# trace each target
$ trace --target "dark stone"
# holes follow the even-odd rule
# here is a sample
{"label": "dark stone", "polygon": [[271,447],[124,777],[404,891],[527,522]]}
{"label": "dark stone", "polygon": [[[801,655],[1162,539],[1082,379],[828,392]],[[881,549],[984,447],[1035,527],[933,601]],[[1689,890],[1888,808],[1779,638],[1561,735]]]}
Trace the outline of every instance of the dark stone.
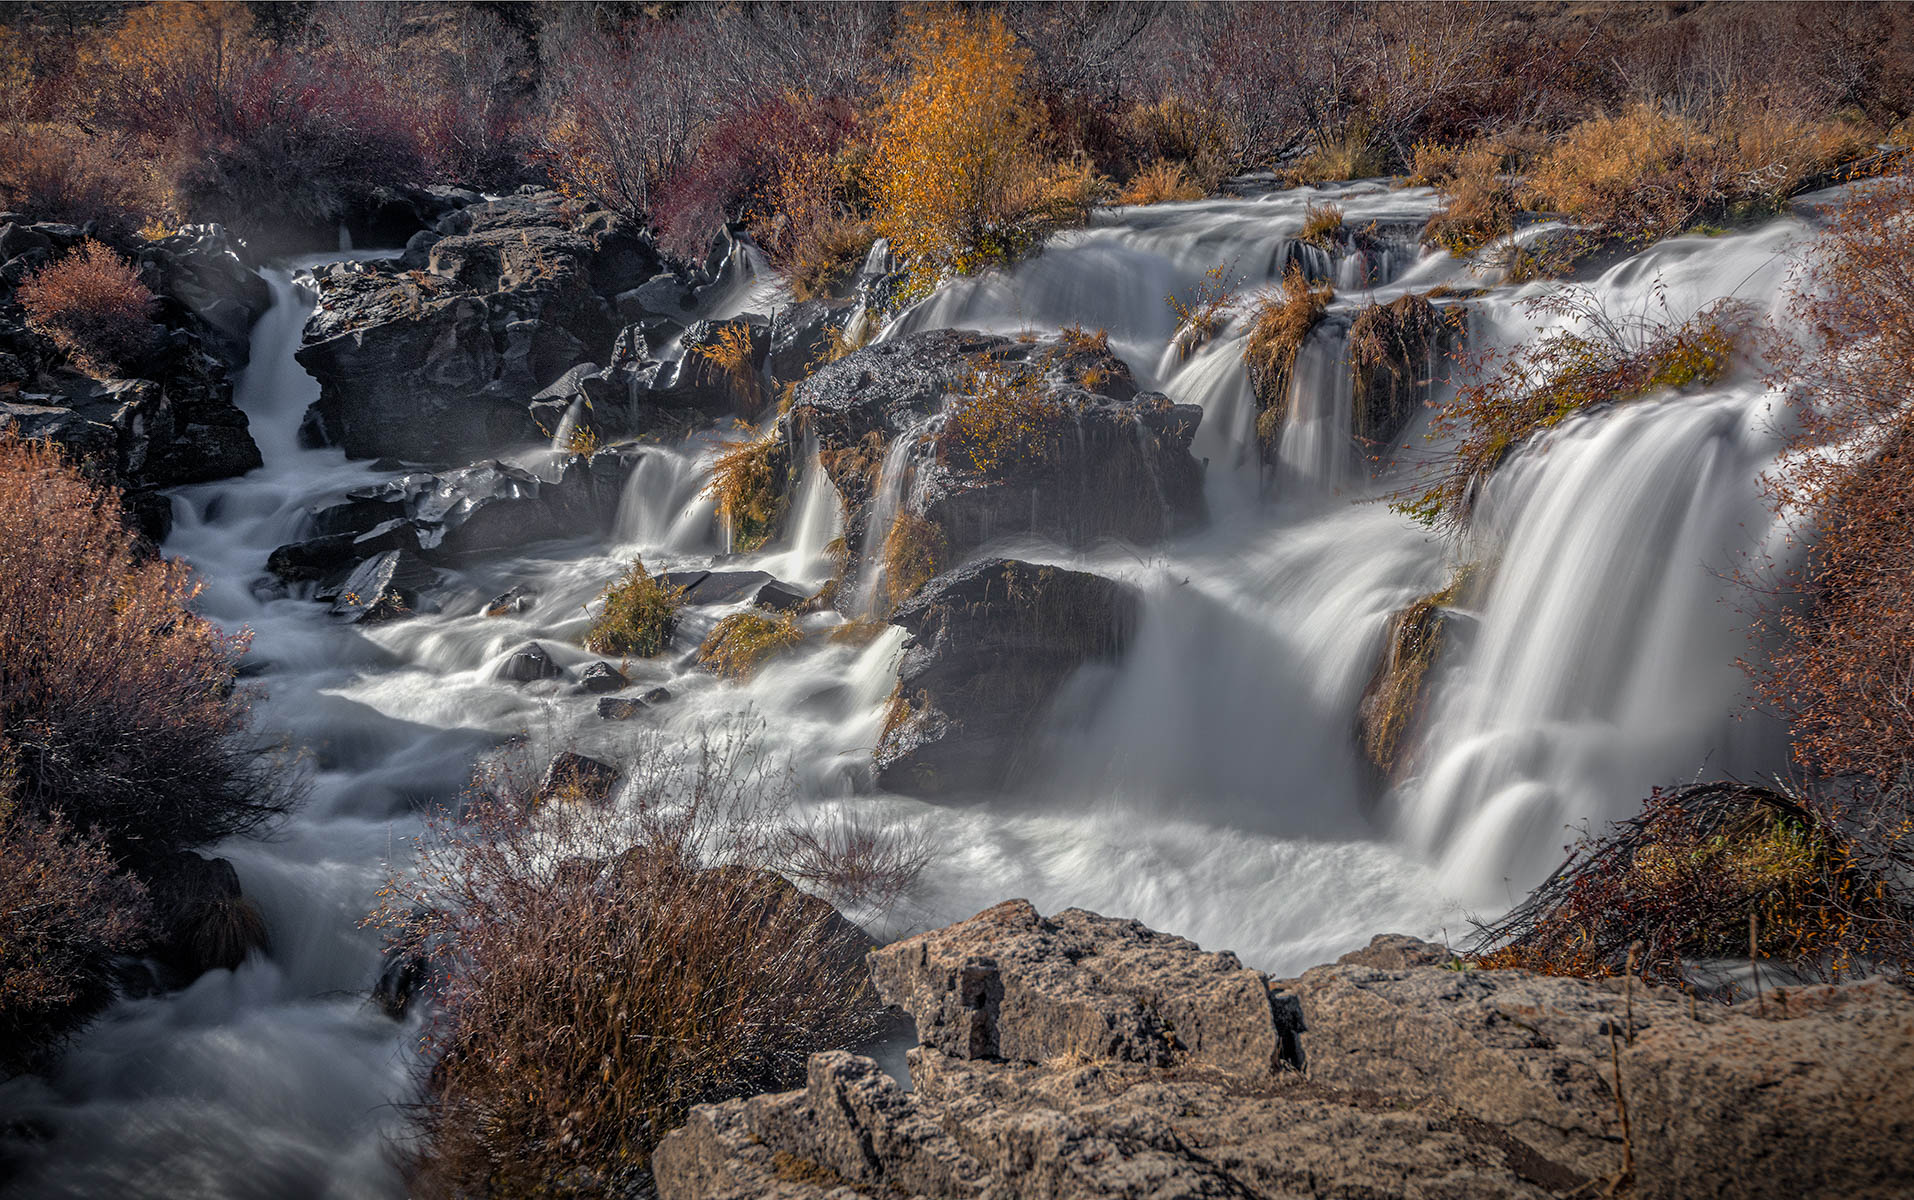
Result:
{"label": "dark stone", "polygon": [[672,693],[664,687],[658,687],[645,692],[642,696],[643,702],[649,706],[660,705],[672,700]]}
{"label": "dark stone", "polygon": [[229,861],[180,850],[142,868],[156,920],[154,956],[181,980],[188,981],[209,970],[237,968],[250,953],[269,950],[266,925],[255,907],[242,894],[237,875]]}
{"label": "dark stone", "polygon": [[796,611],[806,605],[810,598],[809,594],[789,584],[773,579],[759,588],[752,599],[756,606],[780,612]]}
{"label": "dark stone", "polygon": [[269,572],[287,582],[316,581],[348,573],[362,561],[390,550],[418,551],[417,531],[408,522],[395,520],[382,523],[363,533],[349,532],[324,536],[279,547],[272,552],[266,564]]}
{"label": "dark stone", "polygon": [[1097,575],[996,558],[935,578],[896,610],[889,621],[910,631],[892,709],[874,756],[880,788],[920,797],[997,790],[1011,780],[1020,755],[1056,692],[1085,663],[1116,658],[1126,650],[1139,613],[1139,600],[1131,587]]}
{"label": "dark stone", "polygon": [[623,721],[632,719],[644,711],[648,706],[643,700],[635,698],[607,696],[600,699],[597,704],[597,713],[601,719],[613,721]]}
{"label": "dark stone", "polygon": [[535,641],[528,641],[515,650],[495,669],[493,677],[502,681],[524,683],[563,677],[564,671],[550,656],[543,646]]}
{"label": "dark stone", "polygon": [[624,674],[609,663],[601,661],[587,665],[580,674],[580,681],[577,689],[580,693],[591,694],[600,694],[618,691],[628,686],[628,681]]}
{"label": "dark stone", "polygon": [[740,603],[751,598],[761,589],[777,582],[770,574],[759,571],[722,571],[686,570],[658,574],[657,579],[666,588],[684,588],[683,602],[691,605],[710,606]]}
{"label": "dark stone", "polygon": [[359,564],[339,587],[330,613],[348,623],[378,622],[412,615],[418,608],[418,589],[424,583],[435,580],[435,573],[408,551],[396,549],[386,551]]}
{"label": "dark stone", "polygon": [[771,320],[768,353],[768,367],[772,381],[777,384],[802,381],[823,361],[831,346],[830,331],[842,332],[856,308],[848,305],[812,300],[797,303],[776,311]]}
{"label": "dark stone", "polygon": [[534,796],[534,805],[554,802],[580,802],[600,807],[609,801],[621,776],[620,770],[614,765],[568,751],[559,754],[549,764]]}
{"label": "dark stone", "polygon": [[499,617],[528,611],[534,602],[536,594],[523,585],[514,586],[488,602],[481,611],[484,617]]}

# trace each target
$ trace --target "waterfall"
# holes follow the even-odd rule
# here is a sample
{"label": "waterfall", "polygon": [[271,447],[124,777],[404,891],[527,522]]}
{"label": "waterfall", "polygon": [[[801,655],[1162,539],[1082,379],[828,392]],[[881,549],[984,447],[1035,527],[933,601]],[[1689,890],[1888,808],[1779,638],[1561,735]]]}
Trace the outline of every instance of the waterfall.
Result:
{"label": "waterfall", "polygon": [[[1069,548],[1025,539],[1018,556],[1113,576],[1136,588],[1140,616],[1126,657],[1081,671],[1039,723],[1009,791],[943,806],[872,791],[870,768],[906,637],[896,628],[863,645],[830,638],[834,615],[803,613],[804,643],[741,684],[717,679],[690,652],[733,606],[687,605],[669,653],[623,663],[637,689],[672,693],[641,720],[674,738],[731,718],[758,721],[766,761],[788,763],[802,805],[854,804],[873,820],[919,828],[937,850],[908,920],[938,926],[1010,897],[1132,916],[1283,974],[1337,955],[1385,928],[1430,936],[1499,910],[1551,863],[1576,828],[1630,811],[1652,787],[1728,771],[1754,777],[1775,763],[1780,739],[1758,720],[1738,721],[1742,640],[1727,574],[1772,534],[1755,482],[1776,451],[1773,400],[1752,367],[1698,394],[1656,397],[1576,416],[1514,452],[1480,495],[1471,539],[1455,545],[1382,502],[1407,476],[1370,479],[1353,447],[1344,329],[1358,306],[1444,285],[1469,293],[1475,348],[1508,348],[1563,325],[1521,306],[1550,283],[1491,287],[1448,253],[1421,254],[1389,230],[1417,230],[1440,202],[1429,190],[1362,184],[1105,212],[1015,265],[950,283],[895,318],[883,337],[948,326],[1011,334],[1102,328],[1143,386],[1205,411],[1192,451],[1206,461],[1210,524],[1158,545]],[[292,357],[314,297],[293,268],[266,271],[273,298],[237,387],[265,465],[242,478],[175,490],[176,529],[163,549],[195,565],[203,615],[231,631],[250,627],[261,731],[310,751],[312,797],[274,837],[221,844],[269,924],[273,952],[175,993],[125,999],[79,1037],[48,1086],[0,1085],[0,1123],[52,1131],[20,1177],[28,1194],[277,1197],[326,1179],[330,1194],[398,1198],[406,1191],[386,1152],[417,1085],[422,1015],[393,1023],[364,1000],[382,965],[378,936],[359,927],[392,857],[402,858],[426,811],[458,797],[478,753],[512,736],[612,758],[628,752],[632,726],[606,721],[569,680],[520,686],[492,678],[499,657],[535,638],[572,677],[598,658],[580,645],[594,599],[639,553],[653,570],[763,570],[800,584],[822,581],[845,515],[811,444],[781,541],[754,553],[722,555],[707,483],[720,435],[643,448],[610,534],[447,564],[431,610],[382,624],[345,626],[262,575],[271,549],[302,534],[312,510],[389,475],[297,441],[317,386]],[[1314,264],[1341,288],[1295,369],[1273,487],[1266,490],[1243,354],[1243,307],[1193,355],[1167,352],[1178,321],[1169,304],[1225,264],[1246,296],[1279,280],[1307,205],[1329,196],[1372,240]],[[1616,264],[1589,285],[1611,312],[1632,312],[1662,296],[1678,315],[1729,294],[1783,316],[1786,266],[1805,229],[1787,218],[1717,238],[1676,238]],[[1452,640],[1392,787],[1357,756],[1353,721],[1395,612],[1441,588],[1467,559],[1483,564],[1468,633]],[[877,611],[884,539],[910,496],[924,423],[891,441],[864,518],[857,611]],[[739,246],[711,302],[730,312],[768,311],[781,283]],[[536,597],[522,612],[483,617],[485,601],[515,586]]]}

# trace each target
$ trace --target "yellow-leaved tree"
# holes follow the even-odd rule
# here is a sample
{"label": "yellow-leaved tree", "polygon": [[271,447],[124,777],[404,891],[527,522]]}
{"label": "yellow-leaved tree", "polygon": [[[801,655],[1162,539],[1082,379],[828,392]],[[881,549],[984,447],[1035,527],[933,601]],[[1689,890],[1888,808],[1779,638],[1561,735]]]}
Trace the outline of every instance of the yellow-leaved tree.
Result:
{"label": "yellow-leaved tree", "polygon": [[1057,164],[1044,153],[1041,110],[1024,86],[1030,58],[998,14],[940,10],[918,19],[903,35],[911,71],[904,86],[883,108],[871,175],[875,230],[912,266],[912,291],[922,291],[944,274],[969,272],[1021,255],[1055,228],[1083,222],[1105,183],[1084,164]]}

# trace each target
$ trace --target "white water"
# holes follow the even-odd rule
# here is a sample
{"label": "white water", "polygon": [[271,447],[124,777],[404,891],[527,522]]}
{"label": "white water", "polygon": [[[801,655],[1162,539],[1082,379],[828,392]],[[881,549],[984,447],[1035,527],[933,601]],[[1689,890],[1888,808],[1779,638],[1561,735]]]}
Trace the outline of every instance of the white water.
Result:
{"label": "white water", "polygon": [[[1013,270],[948,286],[883,333],[956,325],[1008,332],[1101,326],[1144,384],[1207,410],[1195,450],[1209,462],[1210,525],[1169,545],[1078,553],[1027,541],[1006,549],[1127,578],[1146,596],[1141,629],[1123,665],[1086,671],[1068,688],[1013,793],[946,807],[868,792],[868,764],[893,682],[901,630],[859,649],[816,638],[741,686],[714,680],[677,652],[634,666],[638,691],[664,683],[677,697],[644,719],[677,735],[747,711],[763,719],[766,750],[792,759],[805,806],[843,806],[925,831],[938,852],[909,911],[881,919],[880,933],[944,923],[1011,896],[1135,917],[1282,974],[1334,956],[1379,931],[1463,935],[1469,911],[1491,911],[1550,866],[1572,823],[1626,812],[1655,784],[1768,765],[1765,731],[1736,723],[1740,640],[1718,575],[1765,535],[1753,479],[1774,449],[1763,388],[1752,377],[1667,402],[1649,401],[1567,423],[1507,464],[1482,502],[1475,556],[1495,564],[1473,638],[1446,666],[1412,780],[1382,795],[1355,754],[1351,721],[1392,611],[1442,585],[1463,553],[1379,504],[1345,438],[1348,399],[1331,361],[1306,352],[1274,488],[1257,462],[1238,322],[1184,363],[1165,350],[1176,323],[1163,297],[1186,293],[1220,262],[1254,289],[1277,280],[1311,192],[1115,211]],[[181,491],[169,552],[192,559],[207,580],[206,613],[256,630],[264,725],[311,751],[313,798],[275,838],[220,846],[268,917],[274,955],[207,976],[181,994],[122,1003],[84,1034],[49,1084],[8,1084],[0,1104],[53,1134],[23,1181],[31,1195],[399,1196],[403,1187],[383,1151],[409,1090],[417,1028],[391,1023],[363,1000],[380,965],[376,937],[357,928],[390,855],[401,856],[422,807],[454,796],[480,748],[519,731],[609,754],[634,735],[555,683],[520,688],[488,678],[503,655],[535,636],[568,668],[593,660],[574,644],[596,593],[638,553],[653,568],[708,564],[723,541],[702,488],[710,443],[652,451],[631,480],[612,538],[533,546],[448,576],[440,612],[372,627],[333,625],[320,605],[256,589],[268,551],[298,535],[302,512],[378,476],[330,451],[300,450],[294,434],[315,387],[291,359],[306,306],[287,276],[272,276],[277,304],[260,325],[241,394],[267,465],[243,479]],[[1670,242],[1608,272],[1595,290],[1618,305],[1638,305],[1659,282],[1679,313],[1731,292],[1771,307],[1797,226],[1782,221],[1749,235]],[[822,472],[809,460],[787,540],[736,562],[814,581],[841,522]],[[1471,278],[1466,265],[1442,255],[1365,266],[1375,292],[1338,295],[1339,307]],[[1351,223],[1422,219],[1431,195],[1364,184],[1335,192]],[[1534,336],[1516,290],[1498,289],[1478,304],[1478,345]],[[538,593],[527,612],[485,620],[478,607],[515,583]],[[748,262],[728,275],[727,306],[757,302]],[[723,610],[688,609],[679,651],[698,641]],[[886,463],[894,513],[907,471]]]}

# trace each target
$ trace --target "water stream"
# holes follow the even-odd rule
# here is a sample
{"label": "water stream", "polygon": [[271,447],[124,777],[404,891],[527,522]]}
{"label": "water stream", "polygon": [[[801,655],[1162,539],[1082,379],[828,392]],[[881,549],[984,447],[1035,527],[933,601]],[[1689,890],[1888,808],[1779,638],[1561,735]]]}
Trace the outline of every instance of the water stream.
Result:
{"label": "water stream", "polygon": [[[1187,360],[1165,350],[1177,324],[1164,296],[1187,293],[1220,263],[1250,292],[1279,280],[1313,191],[1113,211],[1013,269],[945,287],[880,335],[951,326],[1004,332],[1102,327],[1145,385],[1201,406],[1211,523],[1169,545],[1073,550],[1025,541],[999,548],[1126,578],[1145,594],[1143,622],[1126,661],[1073,681],[1012,793],[948,807],[870,792],[867,768],[893,681],[902,630],[860,648],[816,638],[741,685],[717,681],[680,653],[637,664],[635,684],[676,694],[646,719],[674,735],[745,713],[762,722],[766,749],[793,762],[803,806],[843,806],[924,831],[938,851],[908,912],[859,915],[887,934],[944,923],[1011,896],[1139,918],[1282,974],[1325,960],[1384,930],[1462,936],[1469,912],[1491,913],[1548,869],[1575,824],[1625,813],[1654,785],[1773,766],[1773,731],[1738,721],[1740,636],[1722,575],[1766,535],[1755,477],[1776,451],[1767,391],[1751,371],[1700,394],[1640,403],[1567,422],[1508,463],[1482,501],[1475,544],[1460,548],[1388,509],[1347,438],[1348,384],[1334,337],[1308,344],[1274,487],[1256,451],[1239,319]],[[632,477],[612,537],[527,546],[448,575],[438,611],[376,626],[346,626],[261,578],[267,553],[299,535],[305,511],[382,476],[334,451],[301,449],[295,431],[317,388],[292,359],[312,295],[282,268],[238,391],[266,464],[245,478],[180,490],[168,552],[192,560],[207,583],[204,611],[225,626],[253,628],[262,724],[308,756],[312,797],[274,836],[220,845],[269,922],[273,952],[169,995],[122,1001],[80,1036],[51,1080],[7,1084],[0,1111],[47,1135],[27,1161],[23,1195],[361,1198],[404,1194],[388,1151],[415,1076],[418,1027],[391,1021],[366,1001],[381,949],[359,921],[427,806],[455,797],[482,749],[518,732],[613,755],[632,732],[596,719],[593,697],[493,681],[492,667],[532,636],[569,668],[594,660],[577,646],[590,600],[638,554],[653,568],[709,565],[723,545],[710,501],[700,496],[711,442],[652,452]],[[1357,756],[1351,722],[1394,610],[1440,586],[1470,557],[1494,564],[1470,637],[1445,666],[1410,779],[1386,790]],[[1619,310],[1661,291],[1677,314],[1729,293],[1773,309],[1800,226],[1785,219],[1745,234],[1672,240],[1613,268],[1592,287]],[[783,541],[737,560],[799,582],[821,582],[842,521],[828,481],[810,453]],[[1436,285],[1483,286],[1465,262],[1394,249],[1328,264],[1339,310]],[[1414,226],[1436,203],[1429,191],[1364,184],[1334,191],[1352,225]],[[1476,344],[1507,344],[1542,330],[1520,305],[1535,286],[1495,288],[1474,302]],[[727,306],[761,305],[768,287],[742,252],[727,269]],[[516,583],[536,589],[526,610],[486,620],[480,606]],[[690,609],[680,641],[688,646],[728,610]],[[903,488],[903,461],[885,464],[887,486]]]}

